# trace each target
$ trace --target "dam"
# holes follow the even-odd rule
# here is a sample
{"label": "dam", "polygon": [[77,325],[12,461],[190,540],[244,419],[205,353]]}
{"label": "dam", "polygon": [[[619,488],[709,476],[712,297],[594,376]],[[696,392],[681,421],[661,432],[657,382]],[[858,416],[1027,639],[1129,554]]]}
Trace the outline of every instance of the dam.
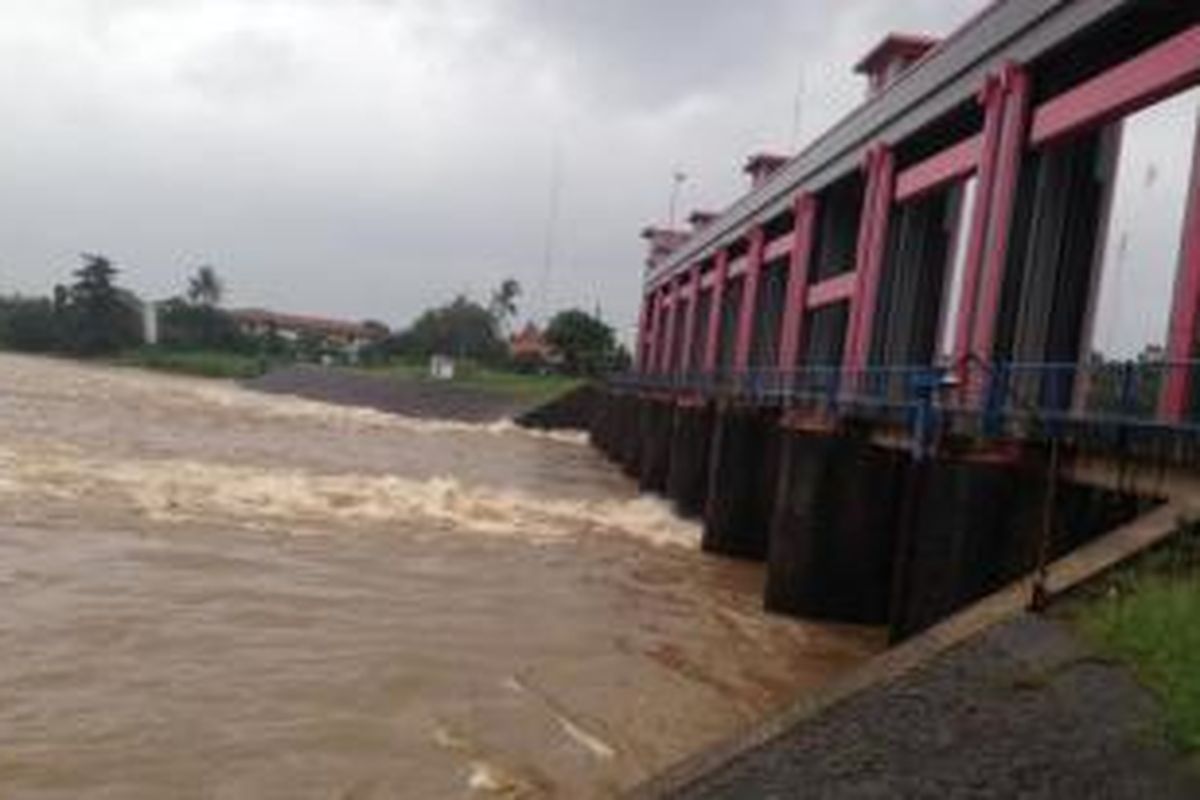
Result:
{"label": "dam", "polygon": [[[1198,313],[1200,309],[1200,89],[1200,7],[1187,3],[1003,1],[991,4],[944,40],[890,33],[855,68],[868,78],[866,101],[798,154],[756,153],[745,162],[750,189],[720,213],[696,212],[689,228],[649,226],[635,369],[610,381],[590,423],[594,442],[649,491],[669,498],[681,512],[701,521],[708,552],[767,564],[764,606],[801,617],[889,626],[893,640],[902,640],[1014,580],[1031,578],[1031,605],[1043,600],[1045,564],[1171,498],[1159,474],[1195,474]],[[1171,174],[1171,191],[1158,191],[1162,174]]]}

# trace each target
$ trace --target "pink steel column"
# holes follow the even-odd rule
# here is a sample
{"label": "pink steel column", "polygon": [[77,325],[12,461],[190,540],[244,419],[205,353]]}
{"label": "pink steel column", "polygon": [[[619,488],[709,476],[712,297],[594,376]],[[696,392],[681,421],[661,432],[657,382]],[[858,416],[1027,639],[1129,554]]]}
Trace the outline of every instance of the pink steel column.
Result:
{"label": "pink steel column", "polygon": [[1009,246],[1009,235],[1014,208],[1022,158],[1026,147],[1030,114],[1031,82],[1026,72],[1017,65],[1009,64],[1004,70],[1002,80],[1006,96],[1003,126],[998,148],[988,244],[980,277],[980,290],[974,322],[973,351],[978,358],[991,362],[997,319]]}
{"label": "pink steel column", "polygon": [[665,373],[670,372],[672,368],[673,348],[673,340],[679,295],[678,283],[673,276],[664,289],[664,313],[663,335],[660,346],[661,350],[659,361],[659,371]]}
{"label": "pink steel column", "polygon": [[644,296],[637,319],[637,327],[634,356],[634,368],[638,373],[643,371],[645,360],[645,350],[647,343],[647,330],[649,305],[648,298]]}
{"label": "pink steel column", "polygon": [[867,166],[869,173],[867,192],[864,197],[864,212],[860,232],[859,252],[856,267],[856,288],[851,317],[851,328],[848,338],[845,362],[849,369],[861,369],[866,366],[869,355],[873,319],[884,262],[888,224],[895,179],[894,159],[889,149],[881,145],[869,152]]}
{"label": "pink steel column", "polygon": [[[1191,170],[1191,186],[1185,220],[1180,258],[1176,276],[1167,347],[1167,362],[1189,362],[1194,356],[1197,325],[1200,320],[1200,126],[1198,124]],[[1159,413],[1169,421],[1182,421],[1187,413],[1192,370],[1177,366],[1168,370]]]}
{"label": "pink steel column", "polygon": [[955,327],[954,361],[963,367],[970,352],[978,290],[991,217],[991,204],[997,166],[997,159],[1003,123],[1005,97],[1002,82],[997,75],[989,75],[978,99],[984,107],[985,118],[979,157],[979,163],[972,218],[963,223],[971,225],[964,264],[963,280]]}
{"label": "pink steel column", "polygon": [[716,260],[707,331],[707,340],[705,344],[704,371],[710,375],[716,372],[719,353],[722,313],[722,308],[728,275],[728,252],[724,247],[716,252]]}
{"label": "pink steel column", "polygon": [[807,301],[810,267],[812,256],[817,205],[814,196],[803,192],[795,199],[794,216],[793,249],[789,268],[785,309],[781,329],[781,338],[778,368],[785,371],[797,368]]}
{"label": "pink steel column", "polygon": [[864,261],[872,223],[873,200],[877,188],[876,172],[871,166],[874,150],[868,150],[864,158],[863,170],[866,174],[866,183],[863,196],[863,206],[860,218],[855,254],[855,262],[853,271],[855,291],[850,300],[850,308],[843,350],[843,365],[849,367],[852,363],[853,354],[858,350],[856,344],[863,273],[862,268]]}
{"label": "pink steel column", "polygon": [[643,359],[640,366],[641,373],[653,373],[656,368],[656,353],[658,306],[658,294],[656,290],[645,296],[644,300],[646,317],[644,325],[645,334],[645,340],[643,348]]}
{"label": "pink steel column", "polygon": [[738,320],[734,359],[734,371],[743,372],[748,368],[753,344],[757,299],[763,264],[765,241],[765,232],[762,226],[755,226],[750,233],[750,238],[746,272],[743,284],[742,300]]}
{"label": "pink steel column", "polygon": [[667,310],[666,306],[667,294],[666,287],[660,287],[656,291],[654,332],[653,342],[654,346],[651,372],[660,372],[665,350],[664,337]]}
{"label": "pink steel column", "polygon": [[694,369],[691,357],[694,346],[696,317],[698,304],[701,292],[701,284],[702,266],[698,262],[691,270],[690,281],[691,291],[684,326],[684,333],[681,357],[680,371],[686,373]]}

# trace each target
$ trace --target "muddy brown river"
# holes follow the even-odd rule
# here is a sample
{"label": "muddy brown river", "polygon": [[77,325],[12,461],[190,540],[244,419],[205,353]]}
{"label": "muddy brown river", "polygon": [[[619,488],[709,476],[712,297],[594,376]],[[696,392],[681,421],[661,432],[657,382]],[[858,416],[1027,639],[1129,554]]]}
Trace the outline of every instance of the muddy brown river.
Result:
{"label": "muddy brown river", "polygon": [[760,611],[762,567],[707,557],[698,551],[699,530],[646,497],[576,436],[536,435],[503,423],[488,426],[422,421],[250,392],[234,385],[0,354],[0,798],[364,798],[611,797],[701,747],[738,731],[880,649],[880,632],[771,618]]}

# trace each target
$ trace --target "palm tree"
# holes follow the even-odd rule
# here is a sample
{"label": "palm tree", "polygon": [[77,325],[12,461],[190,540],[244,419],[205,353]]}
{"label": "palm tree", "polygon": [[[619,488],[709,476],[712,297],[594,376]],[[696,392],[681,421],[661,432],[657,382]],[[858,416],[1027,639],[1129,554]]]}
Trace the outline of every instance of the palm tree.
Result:
{"label": "palm tree", "polygon": [[224,283],[211,265],[203,265],[197,269],[196,273],[188,279],[188,285],[187,296],[190,302],[207,307],[214,307],[219,305],[224,297],[225,289]]}
{"label": "palm tree", "polygon": [[507,278],[492,294],[489,310],[498,327],[503,331],[508,320],[516,316],[517,312],[517,300],[521,294],[521,287],[518,281],[512,278]]}

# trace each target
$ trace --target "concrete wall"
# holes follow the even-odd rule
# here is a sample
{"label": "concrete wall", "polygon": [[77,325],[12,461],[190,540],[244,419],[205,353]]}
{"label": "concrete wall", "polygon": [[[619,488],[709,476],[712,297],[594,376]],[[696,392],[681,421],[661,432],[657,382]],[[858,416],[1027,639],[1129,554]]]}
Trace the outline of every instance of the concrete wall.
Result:
{"label": "concrete wall", "polygon": [[602,390],[591,384],[580,387],[537,407],[517,416],[515,420],[518,425],[527,428],[545,430],[572,430],[589,431],[595,428],[595,415],[599,412],[603,395]]}
{"label": "concrete wall", "polygon": [[897,523],[906,481],[906,455],[872,445],[862,434],[831,435],[781,431],[783,442],[780,473],[771,528],[765,602],[767,609],[807,617],[873,624],[888,623]]}
{"label": "concrete wall", "polygon": [[[805,618],[889,626],[893,639],[909,636],[1033,570],[1041,557],[1055,558],[1148,510],[1150,501],[1111,490],[1049,479],[1046,453],[1035,448],[998,450],[947,447],[933,457],[915,461],[908,449],[873,441],[870,430],[849,428],[817,432],[789,429],[775,410],[722,403],[681,402],[616,392],[603,397],[593,417],[592,441],[634,477],[644,490],[669,497],[682,515],[703,517],[702,549],[715,555],[765,561],[764,606],[769,610]],[[1054,492],[1051,538],[1045,540],[1047,499]]]}

